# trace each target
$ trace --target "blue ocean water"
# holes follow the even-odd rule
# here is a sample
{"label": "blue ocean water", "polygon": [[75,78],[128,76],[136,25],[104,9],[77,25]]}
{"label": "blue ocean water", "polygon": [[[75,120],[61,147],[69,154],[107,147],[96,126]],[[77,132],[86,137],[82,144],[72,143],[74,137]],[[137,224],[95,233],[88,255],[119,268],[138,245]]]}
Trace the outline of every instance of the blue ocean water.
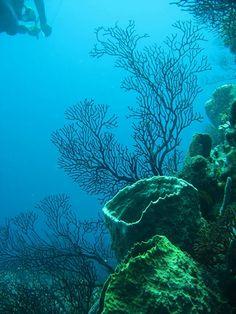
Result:
{"label": "blue ocean water", "polygon": [[[117,22],[122,26],[126,26],[129,20],[134,20],[139,34],[147,33],[151,36],[146,40],[146,44],[156,43],[161,44],[165,37],[172,32],[172,24],[177,20],[187,20],[191,18],[187,13],[165,1],[150,0],[146,1],[127,1],[89,0],[85,1],[71,0],[45,0],[48,22],[52,27],[52,35],[46,39],[42,36],[38,39],[25,35],[10,36],[0,33],[0,214],[2,220],[6,217],[13,216],[22,211],[32,209],[36,203],[49,194],[66,193],[70,196],[73,206],[77,209],[81,219],[96,216],[101,207],[95,196],[87,195],[57,165],[58,152],[50,141],[51,133],[65,124],[64,112],[68,107],[85,98],[92,98],[98,103],[108,103],[111,110],[119,116],[120,127],[118,133],[121,140],[125,138],[130,128],[130,121],[126,121],[127,107],[135,103],[135,94],[127,93],[120,89],[120,83],[125,73],[115,68],[112,58],[92,59],[89,54],[95,42],[94,29],[100,26],[112,26]],[[205,33],[209,40],[206,44],[206,52],[213,66],[213,72],[207,74],[202,79],[203,93],[196,99],[195,108],[204,115],[204,103],[210,96],[216,87],[229,81],[224,75],[224,71],[219,65],[221,58],[232,58],[227,50],[223,48],[212,34]],[[193,124],[184,137],[183,148],[186,149],[193,133],[202,130],[203,124]],[[213,79],[219,76],[218,81]]]}

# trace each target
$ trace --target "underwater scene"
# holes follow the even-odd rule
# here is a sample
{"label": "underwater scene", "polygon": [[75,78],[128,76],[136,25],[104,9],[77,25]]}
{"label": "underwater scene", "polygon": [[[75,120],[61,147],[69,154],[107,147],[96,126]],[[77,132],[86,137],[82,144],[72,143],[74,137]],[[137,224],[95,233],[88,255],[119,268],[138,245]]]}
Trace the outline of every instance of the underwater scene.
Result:
{"label": "underwater scene", "polygon": [[236,314],[236,0],[148,0],[144,1],[72,0],[0,0],[0,259],[0,313],[45,314],[204,314],[209,313]]}

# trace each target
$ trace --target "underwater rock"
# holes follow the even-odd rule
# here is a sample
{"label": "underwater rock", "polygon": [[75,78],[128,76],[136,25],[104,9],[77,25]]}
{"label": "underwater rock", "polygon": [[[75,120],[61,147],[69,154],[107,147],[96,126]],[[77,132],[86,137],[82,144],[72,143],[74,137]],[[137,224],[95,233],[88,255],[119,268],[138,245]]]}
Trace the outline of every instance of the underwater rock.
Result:
{"label": "underwater rock", "polygon": [[212,145],[212,141],[210,135],[208,134],[203,134],[197,133],[193,136],[189,149],[189,156],[192,157],[199,155],[204,156],[202,157],[208,158],[210,155]]}
{"label": "underwater rock", "polygon": [[193,244],[201,222],[201,218],[198,194],[197,190],[190,184],[184,180],[172,177],[159,176],[141,180],[133,184],[124,188],[113,197],[110,201],[106,203],[103,209],[107,226],[111,234],[112,242],[112,246],[116,253],[118,259],[122,259],[134,243],[147,240],[156,234],[165,235],[175,244],[181,248],[191,253],[193,248]]}
{"label": "underwater rock", "polygon": [[178,314],[187,313],[196,314],[215,313],[229,313],[228,306],[223,298],[215,281],[208,272],[188,255],[175,246],[164,236],[156,236],[146,242],[137,243],[128,254],[124,260],[117,268],[114,274],[112,274],[105,285],[98,313],[106,314],[123,313],[149,314],[154,313],[163,314],[174,313]]}
{"label": "underwater rock", "polygon": [[210,100],[206,102],[205,107],[206,112],[208,117],[213,125],[218,129],[221,126],[223,126],[229,122],[229,117],[232,103],[235,102],[236,98],[236,85],[234,84],[228,84],[220,87],[215,90]]}

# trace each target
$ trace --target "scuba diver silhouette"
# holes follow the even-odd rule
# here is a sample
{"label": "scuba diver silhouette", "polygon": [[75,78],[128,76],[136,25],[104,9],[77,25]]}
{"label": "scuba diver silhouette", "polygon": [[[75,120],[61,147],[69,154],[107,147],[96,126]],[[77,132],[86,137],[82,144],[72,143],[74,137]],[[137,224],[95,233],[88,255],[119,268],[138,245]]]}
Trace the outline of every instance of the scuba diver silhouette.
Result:
{"label": "scuba diver silhouette", "polygon": [[[39,20],[40,26],[37,26],[37,18],[34,10],[25,6],[25,0],[0,0],[0,33],[5,32],[10,35],[14,35],[20,33],[27,33],[34,36],[38,36],[39,32],[42,31],[47,38],[51,33],[51,27],[47,23],[46,15],[45,11],[44,0],[33,0],[37,11],[37,15]],[[28,22],[34,23],[33,27],[26,26]]]}

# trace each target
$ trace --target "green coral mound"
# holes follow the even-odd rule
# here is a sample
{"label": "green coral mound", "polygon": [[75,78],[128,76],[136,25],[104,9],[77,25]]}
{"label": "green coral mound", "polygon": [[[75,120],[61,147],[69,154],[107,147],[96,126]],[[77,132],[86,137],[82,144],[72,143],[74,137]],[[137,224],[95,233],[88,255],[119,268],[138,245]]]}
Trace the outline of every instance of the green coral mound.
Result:
{"label": "green coral mound", "polygon": [[124,313],[149,314],[156,313],[160,314],[173,313],[227,313],[227,308],[226,304],[220,295],[217,285],[203,267],[198,264],[188,255],[175,246],[164,236],[156,236],[146,242],[141,242],[135,245],[123,261],[117,268],[116,272],[111,276],[104,291],[99,313],[107,314]]}

